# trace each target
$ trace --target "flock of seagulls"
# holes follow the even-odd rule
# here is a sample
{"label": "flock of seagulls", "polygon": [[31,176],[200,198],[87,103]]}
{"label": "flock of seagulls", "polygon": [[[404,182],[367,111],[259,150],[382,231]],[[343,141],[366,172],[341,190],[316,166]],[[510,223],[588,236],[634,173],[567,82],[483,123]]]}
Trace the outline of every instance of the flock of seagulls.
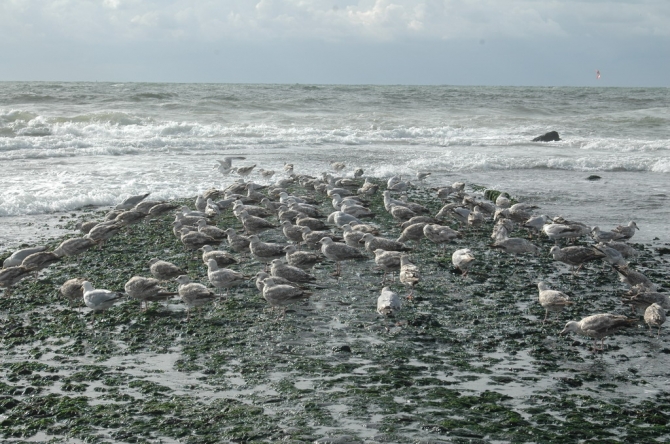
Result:
{"label": "flock of seagulls", "polygon": [[[155,257],[146,265],[152,277],[132,276],[124,286],[125,293],[96,288],[86,278],[72,278],[62,285],[61,292],[69,301],[83,300],[94,316],[128,297],[139,300],[141,310],[150,302],[163,301],[178,296],[187,308],[189,320],[191,309],[210,304],[237,287],[255,279],[255,285],[270,307],[281,309],[283,318],[287,306],[308,299],[317,280],[310,270],[325,259],[335,263],[334,277],[345,275],[342,264],[351,261],[373,261],[383,273],[377,307],[379,315],[390,316],[402,309],[402,298],[386,284],[390,273],[393,282],[397,271],[400,282],[409,289],[406,299],[412,299],[421,278],[419,267],[411,262],[408,253],[419,247],[424,238],[446,250],[446,244],[461,242],[463,229],[480,230],[488,222],[494,222],[491,246],[513,256],[515,261],[522,255],[539,255],[543,250],[530,240],[543,234],[556,243],[548,252],[555,261],[567,264],[575,274],[590,261],[607,261],[630,290],[622,300],[634,310],[643,310],[645,322],[660,333],[670,301],[644,274],[629,267],[626,260],[637,253],[628,243],[638,229],[634,221],[606,231],[560,217],[533,214],[536,207],[514,201],[502,193],[493,202],[466,193],[462,181],[433,190],[444,204],[434,216],[425,206],[407,199],[405,192],[415,185],[397,175],[388,180],[383,195],[384,208],[403,230],[398,239],[383,238],[367,199],[379,192],[379,185],[363,177],[364,171],[358,167],[350,178],[337,175],[347,168],[343,162],[330,162],[333,173],[324,172],[320,177],[294,173],[294,164],[285,164],[283,172],[273,185],[262,185],[246,180],[257,165],[233,167],[233,160],[245,160],[240,155],[218,161],[218,169],[223,175],[236,174],[240,177],[224,189],[210,189],[195,199],[193,208],[148,199],[149,193],[125,199],[105,216],[105,220],[77,224],[83,235],[63,241],[53,252],[41,246],[16,251],[4,261],[0,277],[5,296],[10,296],[11,286],[68,256],[76,256],[93,247],[104,248],[104,242],[123,230],[146,219],[173,212],[173,233],[188,252],[201,254],[209,285],[191,281],[184,269]],[[594,352],[598,342],[616,331],[637,324],[636,318],[601,312],[566,324],[560,334],[571,332],[594,338]],[[564,293],[539,282],[539,303],[546,311],[543,323],[547,322],[550,312],[559,313],[574,302]],[[478,260],[471,249],[462,245],[452,253],[452,265],[466,278],[471,267]],[[264,266],[254,277],[229,268],[250,257]],[[243,228],[243,233],[230,226],[218,226],[221,214],[234,214]],[[285,237],[286,243],[264,242],[259,235],[270,230]],[[591,244],[559,246],[560,241],[570,241],[589,236],[594,240]],[[528,229],[529,239],[510,236],[516,228]],[[275,176],[274,171],[257,169],[263,179]],[[457,221],[461,231],[453,230],[445,221]],[[305,195],[291,194],[289,189],[305,189]],[[431,173],[419,172],[416,178],[421,182]],[[169,282],[177,282],[177,292],[166,287]],[[218,249],[224,241],[228,251]]]}

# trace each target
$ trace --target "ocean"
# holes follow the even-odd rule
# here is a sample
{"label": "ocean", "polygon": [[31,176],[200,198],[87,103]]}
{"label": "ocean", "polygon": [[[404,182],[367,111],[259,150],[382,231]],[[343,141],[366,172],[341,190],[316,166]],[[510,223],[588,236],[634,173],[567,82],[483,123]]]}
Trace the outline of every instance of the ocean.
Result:
{"label": "ocean", "polygon": [[[350,176],[359,166],[369,176],[386,178],[396,174],[412,178],[418,170],[432,172],[424,186],[435,187],[460,181],[508,192],[518,200],[540,206],[538,213],[574,219],[605,230],[634,219],[640,228],[634,241],[670,243],[670,90],[666,88],[631,88],[287,85],[8,82],[0,85],[0,252],[42,236],[61,233],[52,222],[86,205],[111,206],[131,195],[149,192],[154,200],[193,196],[211,187],[222,187],[236,178],[219,173],[216,160],[233,154],[247,157],[239,165],[253,165],[282,174],[284,162],[295,164],[295,172],[316,175],[328,170],[330,160],[343,161],[347,166],[343,173]],[[562,141],[534,144],[531,139],[552,130],[559,131]],[[266,183],[256,172],[250,178]],[[599,181],[586,180],[590,175],[601,176]]]}

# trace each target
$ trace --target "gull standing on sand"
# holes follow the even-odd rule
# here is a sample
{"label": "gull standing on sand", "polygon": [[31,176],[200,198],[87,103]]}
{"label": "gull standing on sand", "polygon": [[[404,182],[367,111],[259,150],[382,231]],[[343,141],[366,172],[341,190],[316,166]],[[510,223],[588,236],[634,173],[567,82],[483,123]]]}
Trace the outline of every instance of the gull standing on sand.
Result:
{"label": "gull standing on sand", "polygon": [[169,291],[165,288],[160,286],[160,281],[153,278],[147,278],[138,276],[134,276],[125,284],[124,288],[129,297],[140,301],[140,310],[146,310],[148,306],[148,302],[154,302],[168,299],[173,296],[177,295],[178,293]]}
{"label": "gull standing on sand", "polygon": [[240,253],[245,253],[249,251],[250,238],[245,236],[240,235],[236,233],[235,229],[231,228],[227,228],[225,231],[227,235],[227,239],[229,247],[234,251]]}
{"label": "gull standing on sand", "polygon": [[421,239],[425,237],[424,233],[424,229],[427,224],[426,222],[419,222],[410,225],[404,228],[400,236],[396,241],[400,243],[411,241],[415,242],[418,244],[420,244]]}
{"label": "gull standing on sand", "polygon": [[206,245],[215,245],[218,243],[217,239],[200,232],[196,231],[190,231],[190,228],[183,227],[181,230],[181,235],[180,240],[186,249],[193,251],[197,250],[201,248]]}
{"label": "gull standing on sand", "polygon": [[623,234],[612,231],[605,232],[600,230],[599,226],[595,226],[591,231],[591,235],[593,239],[597,242],[601,243],[605,242],[605,243],[613,240],[615,241],[624,238]]}
{"label": "gull standing on sand", "polygon": [[380,249],[388,251],[411,251],[412,249],[404,244],[393,240],[380,237],[376,237],[369,233],[365,233],[362,237],[358,243],[365,243],[365,249],[369,252],[373,252],[377,249]]}
{"label": "gull standing on sand", "polygon": [[[577,334],[594,338],[594,344],[593,351],[604,351],[604,338],[612,334],[618,330],[625,327],[632,327],[637,323],[635,319],[631,319],[624,316],[606,313],[602,314],[597,314],[586,317],[579,321],[570,321],[566,324],[564,329],[558,334],[562,335],[572,331]],[[601,339],[601,348],[597,349],[597,340]]]}
{"label": "gull standing on sand", "polygon": [[167,281],[175,278],[186,273],[184,270],[172,263],[158,259],[159,258],[153,258],[148,262],[150,273],[157,279],[163,281]]}
{"label": "gull standing on sand", "polygon": [[213,286],[220,290],[222,288],[226,288],[226,295],[229,295],[229,289],[234,286],[238,286],[244,283],[249,279],[241,273],[227,268],[219,268],[215,259],[209,259],[207,263],[208,270],[207,274],[210,282]]}
{"label": "gull standing on sand", "polygon": [[218,227],[214,226],[207,225],[207,222],[202,218],[198,223],[198,232],[208,236],[218,241],[220,241],[226,237],[226,232]]}
{"label": "gull standing on sand", "polygon": [[344,240],[347,245],[358,248],[362,246],[359,243],[365,234],[364,232],[358,231],[352,229],[351,225],[345,223],[342,227]]}
{"label": "gull standing on sand", "polygon": [[407,297],[408,299],[412,299],[414,287],[419,283],[420,279],[420,272],[418,268],[415,264],[411,263],[408,256],[403,254],[401,257],[399,278],[400,282],[406,286],[410,286],[410,293]]}
{"label": "gull standing on sand", "polygon": [[583,233],[583,229],[579,226],[559,224],[555,223],[549,223],[551,224],[546,224],[542,227],[542,231],[546,234],[549,239],[554,241],[558,246],[558,239],[567,238],[576,238],[580,237]]}
{"label": "gull standing on sand", "polygon": [[256,279],[255,284],[260,293],[262,294],[264,287],[264,280],[268,278],[272,278],[275,284],[283,285],[287,285],[295,287],[295,288],[304,289],[300,284],[293,282],[281,277],[276,276],[276,277],[271,276],[268,272],[261,271],[256,274]]}
{"label": "gull standing on sand", "polygon": [[203,285],[198,283],[191,282],[187,275],[182,275],[176,278],[176,280],[179,284],[178,289],[179,296],[187,307],[187,322],[190,317],[190,309],[196,307],[202,306],[215,300],[216,296],[213,292]]}
{"label": "gull standing on sand", "polygon": [[324,237],[319,241],[321,244],[321,251],[324,256],[329,259],[336,262],[336,271],[333,276],[341,276],[341,267],[340,262],[348,260],[364,260],[369,258],[356,248],[347,245],[342,243],[336,243],[329,237]]}
{"label": "gull standing on sand", "polygon": [[287,245],[284,244],[268,243],[263,242],[255,235],[250,236],[249,251],[254,258],[260,262],[267,264],[273,260],[282,258],[285,254],[284,249]]}
{"label": "gull standing on sand", "polygon": [[661,337],[660,336],[660,329],[662,325],[666,320],[666,314],[664,309],[658,304],[654,303],[649,306],[645,311],[644,316],[645,323],[649,326],[650,332],[650,336],[652,333],[652,326],[658,327],[658,331],[657,338]]}
{"label": "gull standing on sand", "polygon": [[276,259],[271,262],[271,268],[270,270],[272,277],[281,277],[295,283],[308,283],[316,280],[316,277],[297,267],[283,263],[280,259]]}
{"label": "gull standing on sand", "polygon": [[108,309],[123,298],[123,294],[103,289],[94,289],[93,285],[88,281],[82,281],[83,295],[83,299],[86,306],[92,310],[92,322],[94,319],[95,313],[99,311],[104,311]]}
{"label": "gull standing on sand", "polygon": [[83,301],[83,296],[84,290],[82,286],[83,282],[87,279],[77,278],[72,278],[63,283],[60,288],[60,293],[68,300],[70,305],[76,301]]}
{"label": "gull standing on sand", "polygon": [[604,258],[605,254],[592,247],[588,247],[574,246],[562,248],[558,246],[553,246],[550,251],[550,253],[554,259],[554,260],[559,261],[571,266],[573,270],[578,266],[577,271],[582,267],[584,263]]}
{"label": "gull standing on sand", "polygon": [[315,264],[321,262],[322,258],[321,256],[314,253],[303,251],[297,251],[296,247],[292,245],[287,246],[283,249],[286,253],[286,260],[288,264],[297,267],[304,269],[308,269],[312,268]]}
{"label": "gull standing on sand", "polygon": [[28,256],[22,261],[21,265],[30,271],[36,272],[48,267],[53,264],[61,260],[61,257],[53,252],[44,251],[42,252],[34,253]]}
{"label": "gull standing on sand", "polygon": [[[640,309],[644,312],[649,306],[655,303],[665,310],[670,310],[670,298],[667,294],[649,291],[641,291],[643,292],[629,293],[623,296],[622,297],[622,303],[631,305],[633,313],[636,314],[636,309]],[[635,290],[641,289],[638,286]],[[644,290],[648,290],[645,287]]]}
{"label": "gull standing on sand", "polygon": [[287,306],[305,299],[308,299],[312,294],[312,293],[290,285],[278,284],[274,277],[270,277],[263,280],[263,296],[272,308],[279,307],[283,308],[282,317],[285,316]]}
{"label": "gull standing on sand", "polygon": [[400,270],[401,264],[401,259],[402,253],[395,251],[388,251],[381,249],[375,249],[373,253],[375,254],[375,262],[384,272],[381,284],[385,282],[387,274],[390,272],[392,276],[392,280],[394,281],[393,271]]}
{"label": "gull standing on sand", "polygon": [[449,227],[436,224],[428,224],[423,227],[423,232],[426,238],[427,238],[432,242],[438,244],[438,245],[450,242],[455,239],[462,236],[459,232],[454,230]]}
{"label": "gull standing on sand", "polygon": [[619,225],[611,231],[621,234],[623,240],[629,240],[635,234],[635,230],[639,230],[639,229],[634,221],[632,221],[626,226]]}
{"label": "gull standing on sand", "polygon": [[83,253],[99,243],[89,238],[75,237],[64,241],[54,250],[54,254],[60,257],[65,256],[72,257]]}
{"label": "gull standing on sand", "polygon": [[219,250],[215,250],[211,245],[206,245],[201,248],[203,252],[202,259],[204,264],[206,265],[210,259],[214,259],[219,267],[222,268],[232,264],[236,264],[240,262],[227,252]]}
{"label": "gull standing on sand", "polygon": [[646,277],[643,273],[636,271],[626,266],[613,265],[613,267],[617,272],[619,276],[620,281],[632,287],[642,287],[654,291],[658,288],[656,285],[652,283],[650,279]]}
{"label": "gull standing on sand", "polygon": [[32,271],[23,266],[19,265],[17,266],[9,267],[0,271],[0,286],[5,288],[4,296],[9,296],[11,292],[11,287],[18,283],[23,279],[29,277],[32,273]]}
{"label": "gull standing on sand", "polygon": [[34,247],[22,249],[15,252],[9,257],[4,260],[2,268],[7,268],[16,266],[21,265],[22,261],[28,256],[35,253],[42,252],[47,250],[47,246],[37,246],[39,247]]}
{"label": "gull standing on sand", "polygon": [[466,276],[470,267],[474,261],[475,257],[470,249],[460,249],[455,251],[452,256],[452,263],[457,270],[461,271],[462,276]]}
{"label": "gull standing on sand", "polygon": [[504,250],[506,253],[518,255],[519,254],[528,253],[536,255],[540,255],[540,248],[535,245],[526,239],[520,238],[510,238],[506,237],[496,239],[490,247]]}
{"label": "gull standing on sand", "polygon": [[390,290],[390,287],[383,287],[380,295],[377,301],[377,311],[380,315],[389,316],[393,315],[396,311],[400,310],[401,306],[401,302],[400,298],[397,293]]}
{"label": "gull standing on sand", "polygon": [[276,225],[262,218],[254,216],[249,215],[246,210],[242,210],[240,213],[241,222],[245,230],[249,234],[257,234],[265,230],[272,229],[278,227]]}
{"label": "gull standing on sand", "polygon": [[574,304],[574,302],[570,301],[569,296],[562,292],[555,290],[551,290],[545,282],[538,282],[539,296],[539,302],[542,307],[545,308],[545,317],[543,321],[543,325],[545,323],[548,317],[549,311],[560,313],[566,306]]}

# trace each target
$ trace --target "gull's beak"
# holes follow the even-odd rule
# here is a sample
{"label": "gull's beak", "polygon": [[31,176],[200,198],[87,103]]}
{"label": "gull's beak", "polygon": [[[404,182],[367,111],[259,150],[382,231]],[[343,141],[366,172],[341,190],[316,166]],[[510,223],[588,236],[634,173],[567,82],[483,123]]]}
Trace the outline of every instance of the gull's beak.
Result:
{"label": "gull's beak", "polygon": [[559,334],[559,335],[563,335],[567,333],[568,332],[567,328],[563,329]]}

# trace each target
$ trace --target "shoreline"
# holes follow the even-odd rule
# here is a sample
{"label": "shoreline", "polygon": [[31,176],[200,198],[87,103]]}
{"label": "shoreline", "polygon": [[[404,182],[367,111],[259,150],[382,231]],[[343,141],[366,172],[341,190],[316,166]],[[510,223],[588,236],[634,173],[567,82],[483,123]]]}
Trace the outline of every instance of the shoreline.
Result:
{"label": "shoreline", "polygon": [[[48,268],[38,279],[21,281],[10,298],[0,298],[0,345],[7,360],[0,368],[0,413],[8,442],[20,439],[15,434],[26,428],[26,438],[38,432],[62,441],[72,438],[90,441],[126,442],[130,432],[139,441],[217,442],[223,439],[250,442],[290,439],[294,442],[327,442],[327,438],[344,442],[414,442],[418,439],[549,442],[570,439],[605,439],[616,429],[617,435],[640,441],[667,438],[669,394],[662,374],[670,363],[670,351],[662,341],[649,337],[643,325],[606,339],[609,348],[603,355],[591,355],[589,338],[557,336],[565,321],[596,312],[631,313],[616,298],[625,289],[605,266],[591,263],[575,276],[547,255],[552,242],[541,239],[542,256],[514,258],[488,248],[491,224],[482,229],[462,229],[464,237],[444,250],[424,240],[410,255],[423,274],[412,301],[406,299],[400,312],[391,319],[374,313],[382,275],[372,260],[343,264],[343,278],[333,279],[334,264],[326,263],[312,270],[321,287],[308,302],[292,307],[284,319],[278,321],[251,282],[186,321],[182,303],[175,299],[140,313],[137,301],[126,300],[99,316],[94,327],[88,325],[88,310],[71,309],[57,291],[63,280],[85,273],[96,287],[119,291],[132,275],[148,276],[146,260],[155,255],[185,267],[193,279],[208,286],[204,265],[178,242],[170,231],[171,213],[152,222],[131,226],[103,246]],[[577,303],[542,326],[544,311],[537,302],[536,280],[547,279],[553,287],[569,293]],[[634,245],[641,253],[635,265],[668,290],[670,271],[666,261],[642,244]],[[472,248],[477,259],[467,279],[452,271],[451,252],[464,247]],[[378,194],[370,203],[385,238],[396,238],[401,230],[384,211]],[[430,192],[418,189],[409,193],[410,199],[426,205],[434,215],[441,205]],[[263,266],[247,259],[233,268],[251,276]],[[56,415],[43,421],[27,414],[45,406]],[[227,211],[217,225],[241,227]],[[389,286],[403,297],[409,292],[396,281]],[[262,234],[261,239],[281,240],[276,230]],[[331,202],[319,195],[324,212]],[[528,236],[519,229],[513,236]],[[86,213],[105,213],[97,208]]]}

